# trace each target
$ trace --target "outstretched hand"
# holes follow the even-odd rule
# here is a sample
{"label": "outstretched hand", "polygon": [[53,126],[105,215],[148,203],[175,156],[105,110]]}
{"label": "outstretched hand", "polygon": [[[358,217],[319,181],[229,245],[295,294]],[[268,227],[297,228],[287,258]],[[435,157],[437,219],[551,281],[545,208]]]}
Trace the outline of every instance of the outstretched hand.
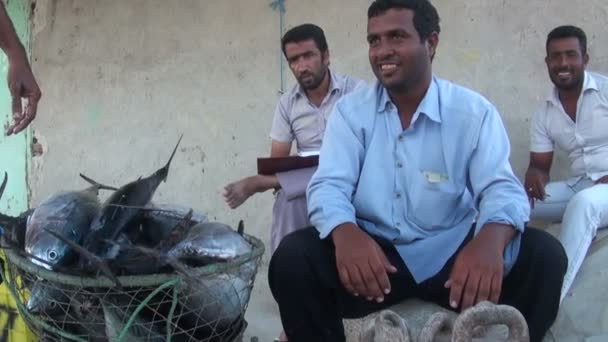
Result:
{"label": "outstretched hand", "polygon": [[[41,91],[35,79],[25,53],[13,56],[9,56],[9,66],[7,80],[12,99],[12,110],[14,123],[7,128],[7,135],[16,134],[25,129],[32,121],[36,116],[38,103],[41,97]],[[22,99],[26,100],[25,107],[22,102]]]}

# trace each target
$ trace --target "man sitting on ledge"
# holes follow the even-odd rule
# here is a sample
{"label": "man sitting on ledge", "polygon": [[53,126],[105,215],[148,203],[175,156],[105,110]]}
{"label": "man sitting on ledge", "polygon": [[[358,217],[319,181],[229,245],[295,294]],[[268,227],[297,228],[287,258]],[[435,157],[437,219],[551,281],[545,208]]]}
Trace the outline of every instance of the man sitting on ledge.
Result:
{"label": "man sitting on ledge", "polygon": [[410,298],[421,298],[459,311],[486,300],[516,307],[527,320],[531,341],[541,341],[557,315],[561,286],[567,263],[563,249],[557,240],[545,232],[524,228],[529,216],[529,204],[522,185],[513,174],[509,161],[510,144],[499,114],[493,105],[479,94],[434,76],[432,72],[432,62],[439,40],[439,16],[429,0],[375,0],[369,8],[367,32],[370,65],[378,80],[375,85],[354,92],[338,101],[329,120],[320,154],[320,164],[308,187],[309,218],[315,227],[294,232],[283,239],[270,261],[269,283],[280,310],[281,320],[289,341],[345,341],[342,319],[360,317]]}

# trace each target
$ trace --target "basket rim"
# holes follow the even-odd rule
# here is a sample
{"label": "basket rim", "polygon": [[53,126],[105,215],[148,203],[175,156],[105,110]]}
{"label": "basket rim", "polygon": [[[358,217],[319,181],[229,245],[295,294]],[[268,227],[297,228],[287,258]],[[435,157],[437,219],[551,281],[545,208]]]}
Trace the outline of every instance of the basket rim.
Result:
{"label": "basket rim", "polygon": [[[7,263],[15,266],[19,271],[29,273],[43,279],[64,285],[74,286],[104,288],[112,288],[117,285],[110,279],[103,275],[100,275],[96,277],[71,275],[49,270],[33,263],[20,255],[12,249],[4,250]],[[229,262],[223,263],[215,263],[200,267],[191,268],[193,276],[204,276],[222,272],[239,266],[261,257],[265,251],[265,247],[262,241],[257,237],[244,233],[243,236],[252,246],[252,251]],[[118,276],[117,278],[123,287],[137,287],[156,286],[181,277],[177,272],[171,273],[161,273],[141,275]]]}

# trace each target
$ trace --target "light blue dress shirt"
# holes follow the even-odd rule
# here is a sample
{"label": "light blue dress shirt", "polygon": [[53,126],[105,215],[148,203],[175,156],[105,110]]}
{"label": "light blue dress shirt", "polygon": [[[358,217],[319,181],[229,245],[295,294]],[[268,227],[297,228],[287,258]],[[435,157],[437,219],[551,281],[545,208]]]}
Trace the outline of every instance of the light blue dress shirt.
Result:
{"label": "light blue dress shirt", "polygon": [[[396,107],[391,101],[385,88],[379,83],[358,90],[340,99],[335,106],[329,120],[320,154],[320,164],[307,189],[309,216],[312,224],[319,230],[321,238],[325,238],[340,224],[353,221],[370,234],[391,240],[418,284],[438,273],[464,240],[475,222],[475,235],[486,224],[492,222],[512,225],[522,233],[529,218],[529,204],[522,185],[514,175],[509,162],[510,144],[499,114],[493,105],[479,94],[434,76],[431,83],[413,118],[409,128],[403,131]],[[504,251],[506,275],[518,256],[521,233],[517,235]]]}

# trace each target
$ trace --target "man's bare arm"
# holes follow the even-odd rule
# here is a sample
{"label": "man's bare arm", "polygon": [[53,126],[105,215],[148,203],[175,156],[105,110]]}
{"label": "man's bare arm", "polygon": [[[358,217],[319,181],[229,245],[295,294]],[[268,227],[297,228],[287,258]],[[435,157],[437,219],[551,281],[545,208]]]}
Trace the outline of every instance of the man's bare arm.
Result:
{"label": "man's bare arm", "polygon": [[[248,177],[227,185],[224,189],[223,195],[229,207],[235,209],[247,200],[251,196],[256,193],[263,192],[272,189],[280,189],[280,184],[276,175],[256,175]],[[291,143],[280,142],[272,139],[270,157],[284,157],[289,156],[291,148]]]}
{"label": "man's bare arm", "polygon": [[[19,132],[26,128],[35,117],[37,113],[37,106],[41,96],[41,92],[32,72],[30,65],[28,61],[26,52],[17,35],[11,20],[7,13],[3,3],[0,3],[0,47],[8,57],[9,67],[7,78],[8,87],[12,97],[12,108],[14,124],[9,127],[7,131],[8,135]],[[27,98],[27,105],[23,109],[22,102],[22,98]]]}
{"label": "man's bare arm", "polygon": [[553,152],[539,153],[532,153],[530,155],[530,160],[529,167],[526,173],[525,180],[525,186],[528,196],[531,200],[535,199],[539,199],[543,200],[546,196],[545,191],[545,186],[548,181],[553,158]]}

